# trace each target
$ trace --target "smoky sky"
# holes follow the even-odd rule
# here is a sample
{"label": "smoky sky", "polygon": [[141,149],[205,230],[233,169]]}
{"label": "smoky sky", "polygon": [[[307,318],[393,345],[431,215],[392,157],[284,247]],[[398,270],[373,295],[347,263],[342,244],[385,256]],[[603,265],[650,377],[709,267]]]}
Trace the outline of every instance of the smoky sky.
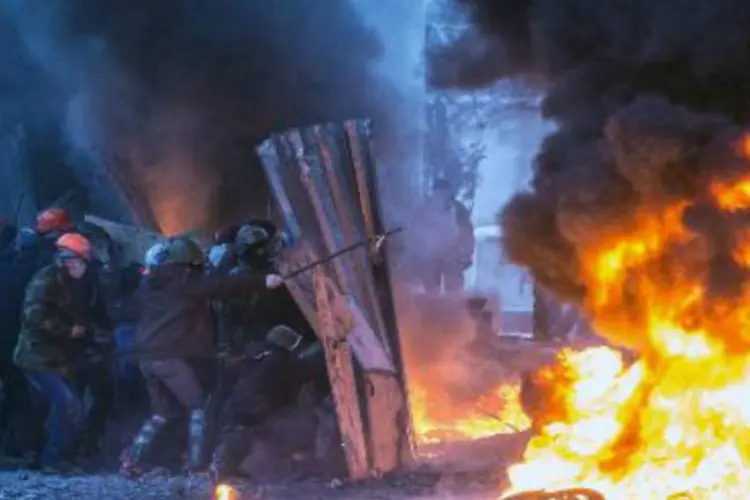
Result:
{"label": "smoky sky", "polygon": [[[372,70],[383,53],[377,34],[365,24],[348,0],[158,0],[9,0],[0,4],[0,16],[10,50],[0,66],[0,87],[24,101],[21,117],[43,116],[57,123],[75,169],[100,169],[107,164],[121,188],[149,199],[151,206],[199,225],[234,216],[257,203],[265,187],[252,147],[272,131],[313,122],[363,117],[387,121],[386,103],[392,106],[396,98],[392,87]],[[203,213],[184,213],[192,206]]]}
{"label": "smoky sky", "polygon": [[[473,18],[473,29],[453,46],[439,48],[431,53],[430,78],[436,87],[474,89],[510,76],[529,75],[545,79],[548,87],[541,111],[558,125],[556,131],[544,141],[534,163],[534,174],[529,191],[516,195],[501,212],[505,249],[512,260],[529,268],[539,283],[568,300],[584,303],[593,292],[582,277],[581,257],[587,249],[626,233],[637,225],[636,214],[657,214],[678,200],[687,200],[690,204],[683,221],[709,251],[708,264],[690,267],[689,251],[670,244],[656,260],[644,265],[646,272],[658,272],[665,284],[691,274],[712,292],[733,294],[747,279],[747,272],[738,268],[731,255],[732,241],[738,230],[747,224],[747,213],[727,214],[714,205],[708,187],[719,182],[730,183],[747,173],[747,162],[738,157],[736,143],[750,117],[750,12],[744,0],[456,0]],[[623,295],[632,299],[620,305],[635,317],[647,304],[638,303],[637,294],[625,288]]]}

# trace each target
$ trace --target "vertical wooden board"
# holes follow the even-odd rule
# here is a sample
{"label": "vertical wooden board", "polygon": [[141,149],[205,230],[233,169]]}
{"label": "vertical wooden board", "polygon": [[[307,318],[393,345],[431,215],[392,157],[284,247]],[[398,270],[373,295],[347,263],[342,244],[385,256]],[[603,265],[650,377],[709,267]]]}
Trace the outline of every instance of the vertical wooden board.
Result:
{"label": "vertical wooden board", "polygon": [[345,297],[338,295],[335,308],[336,314],[343,319],[338,323],[343,325],[352,352],[365,372],[378,372],[393,375],[397,374],[393,361],[361,309],[358,305],[355,297],[350,296]]}
{"label": "vertical wooden board", "polygon": [[[330,139],[331,147],[337,157],[349,159],[340,163],[350,165],[350,168],[337,168],[329,164],[326,172],[334,201],[340,207],[339,212],[341,219],[341,231],[345,234],[345,238],[353,242],[373,238],[375,234],[367,211],[361,209],[355,210],[351,208],[364,206],[360,200],[356,165],[362,162],[362,151],[358,148],[350,149],[350,142],[348,136],[351,126],[355,122],[345,122],[343,127],[339,127],[328,135],[334,139]],[[356,275],[361,278],[357,281],[359,286],[353,293],[361,302],[363,312],[375,327],[376,332],[385,332],[385,326],[371,278],[371,261],[369,253],[364,249],[350,255],[349,259]],[[390,349],[386,341],[384,347],[390,354]],[[329,124],[329,129],[334,127]]]}
{"label": "vertical wooden board", "polygon": [[391,374],[376,372],[365,372],[365,382],[367,390],[370,430],[370,448],[374,471],[381,473],[391,471],[399,467],[403,462],[404,440],[408,443],[409,435],[400,427],[400,422],[404,417],[403,413],[406,409],[404,396],[397,378]]}
{"label": "vertical wooden board", "polygon": [[[359,210],[363,216],[367,231],[374,235],[386,231],[380,204],[378,178],[369,143],[372,135],[371,121],[348,121],[344,124],[349,149],[352,160],[351,164],[356,185],[355,190],[358,196]],[[387,245],[382,248],[382,262],[372,266],[370,270],[371,286],[376,292],[377,309],[383,321],[381,332],[383,342],[390,348],[390,353],[399,375],[397,379],[405,401],[408,400],[408,390],[406,382],[402,351],[397,322],[388,258],[388,250]],[[412,420],[408,405],[406,405],[397,426],[409,434],[409,438],[402,442],[401,456],[405,462],[411,460],[415,444],[412,435]]]}
{"label": "vertical wooden board", "polygon": [[[348,169],[341,167],[348,164],[344,159],[338,143],[343,134],[332,125],[313,127],[317,148],[320,153],[322,173],[320,180],[326,189],[327,195],[330,199],[333,210],[328,217],[333,219],[333,231],[338,237],[338,247],[352,244],[364,240],[367,236],[361,229],[361,224],[357,224],[357,218],[358,212],[351,209],[355,206],[350,199],[350,187],[344,175]],[[365,253],[362,249],[343,256],[342,262],[345,266],[342,287],[345,293],[354,294],[358,296],[362,295],[362,285],[365,275],[361,270],[360,261]]]}
{"label": "vertical wooden board", "polygon": [[[311,327],[318,333],[319,330],[314,282],[312,278],[314,272],[311,270],[285,282],[292,296],[304,315]],[[305,243],[301,243],[290,251],[286,253],[280,264],[280,272],[284,275],[304,267],[317,260],[318,258],[313,249]]]}
{"label": "vertical wooden board", "polygon": [[354,375],[354,368],[346,339],[338,336],[336,332],[336,323],[333,312],[331,297],[331,282],[321,268],[314,273],[315,293],[319,331],[326,358],[334,403],[349,473],[351,479],[363,479],[369,476],[369,467],[365,435],[363,427]]}
{"label": "vertical wooden board", "polygon": [[[303,175],[295,166],[299,154],[285,137],[275,137],[263,143],[257,150],[263,164],[265,172],[278,206],[282,213],[286,230],[291,232],[295,239],[303,240],[293,248],[285,251],[280,263],[280,270],[284,275],[319,259],[322,253],[314,235],[315,221],[310,218],[311,207],[306,199],[306,192],[302,186]],[[290,292],[311,326],[317,331],[318,322],[315,299],[313,272],[305,272],[288,281]]]}

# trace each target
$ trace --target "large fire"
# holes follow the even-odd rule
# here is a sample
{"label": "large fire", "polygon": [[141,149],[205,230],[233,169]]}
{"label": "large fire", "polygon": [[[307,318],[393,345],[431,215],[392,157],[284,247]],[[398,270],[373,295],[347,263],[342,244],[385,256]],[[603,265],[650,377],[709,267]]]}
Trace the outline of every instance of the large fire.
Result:
{"label": "large fire", "polygon": [[[750,498],[750,348],[750,287],[742,284],[730,293],[714,293],[706,283],[717,250],[688,228],[683,216],[692,203],[671,200],[636,215],[633,227],[613,229],[611,241],[584,250],[582,274],[589,291],[584,307],[607,337],[624,342],[639,353],[638,359],[630,362],[620,351],[607,347],[561,352],[558,362],[534,375],[545,396],[545,406],[538,420],[540,433],[529,442],[523,462],[508,469],[512,492],[586,487],[601,491],[608,500],[663,500],[680,498],[721,500]],[[710,186],[711,200],[700,200],[727,214],[750,210],[750,175],[732,183]],[[732,229],[728,241],[738,275],[750,269],[750,232]]]}

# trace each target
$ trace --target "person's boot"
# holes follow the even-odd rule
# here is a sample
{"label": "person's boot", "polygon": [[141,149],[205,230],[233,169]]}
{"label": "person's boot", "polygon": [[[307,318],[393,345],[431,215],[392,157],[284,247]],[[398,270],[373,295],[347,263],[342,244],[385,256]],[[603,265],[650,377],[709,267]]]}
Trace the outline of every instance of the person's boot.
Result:
{"label": "person's boot", "polygon": [[213,454],[208,470],[208,474],[210,482],[214,487],[220,484],[226,476],[226,457],[227,451],[226,443],[222,440],[217,447]]}
{"label": "person's boot", "polygon": [[214,486],[224,482],[229,476],[233,475],[239,462],[241,462],[249,446],[249,437],[248,430],[243,427],[236,427],[231,429],[227,429],[223,432],[218,445],[212,456],[211,462],[209,466],[209,478]]}
{"label": "person's boot", "polygon": [[188,444],[188,461],[187,468],[189,473],[194,473],[200,470],[203,465],[203,451],[206,434],[206,424],[205,411],[202,409],[192,409],[190,413]]}
{"label": "person's boot", "polygon": [[137,477],[142,473],[140,465],[159,432],[163,428],[166,423],[166,419],[158,415],[154,415],[147,420],[140,429],[133,442],[129,447],[124,450],[120,457],[121,464],[120,469],[120,474],[129,477]]}
{"label": "person's boot", "polygon": [[86,462],[98,461],[101,456],[101,450],[98,436],[90,432],[86,432],[77,443],[76,451],[78,456],[81,461]]}

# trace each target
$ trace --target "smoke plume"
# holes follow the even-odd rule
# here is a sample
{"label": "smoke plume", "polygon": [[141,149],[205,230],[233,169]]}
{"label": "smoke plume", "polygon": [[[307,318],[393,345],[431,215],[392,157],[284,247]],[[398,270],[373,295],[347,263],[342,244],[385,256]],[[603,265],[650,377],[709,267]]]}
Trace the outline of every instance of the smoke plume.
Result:
{"label": "smoke plume", "polygon": [[26,96],[25,115],[45,115],[59,125],[80,177],[85,179],[105,167],[106,180],[132,196],[144,198],[158,225],[168,232],[206,226],[263,205],[264,182],[252,147],[274,130],[315,122],[367,116],[388,122],[387,110],[397,105],[392,86],[371,68],[383,53],[379,40],[348,0],[313,1],[231,0],[9,0],[0,6],[0,20],[11,28],[6,34],[13,50],[0,69],[1,86],[27,81],[30,86],[15,92]]}
{"label": "smoke plume", "polygon": [[[471,12],[476,30],[466,37],[480,34],[489,50],[465,54],[461,43],[440,50],[433,56],[432,83],[447,87],[473,87],[522,73],[544,76],[549,85],[542,112],[559,126],[544,142],[535,162],[532,189],[514,197],[501,213],[506,250],[514,261],[531,269],[537,281],[566,300],[576,302],[596,316],[601,313],[605,328],[618,320],[637,327],[652,304],[643,304],[643,288],[658,281],[664,302],[678,300],[667,293],[686,283],[699,282],[708,299],[680,318],[710,318],[725,342],[746,350],[750,342],[738,339],[741,320],[726,320],[749,277],[747,268],[736,252],[750,213],[740,185],[750,175],[741,133],[750,116],[750,11],[743,0],[688,1],[668,0],[456,0]],[[597,300],[586,258],[599,249],[649,231],[657,235],[629,265],[628,278],[618,285],[618,311],[593,311],[591,304]],[[639,340],[618,336],[617,341],[638,345]],[[669,231],[678,226],[686,231]]]}

